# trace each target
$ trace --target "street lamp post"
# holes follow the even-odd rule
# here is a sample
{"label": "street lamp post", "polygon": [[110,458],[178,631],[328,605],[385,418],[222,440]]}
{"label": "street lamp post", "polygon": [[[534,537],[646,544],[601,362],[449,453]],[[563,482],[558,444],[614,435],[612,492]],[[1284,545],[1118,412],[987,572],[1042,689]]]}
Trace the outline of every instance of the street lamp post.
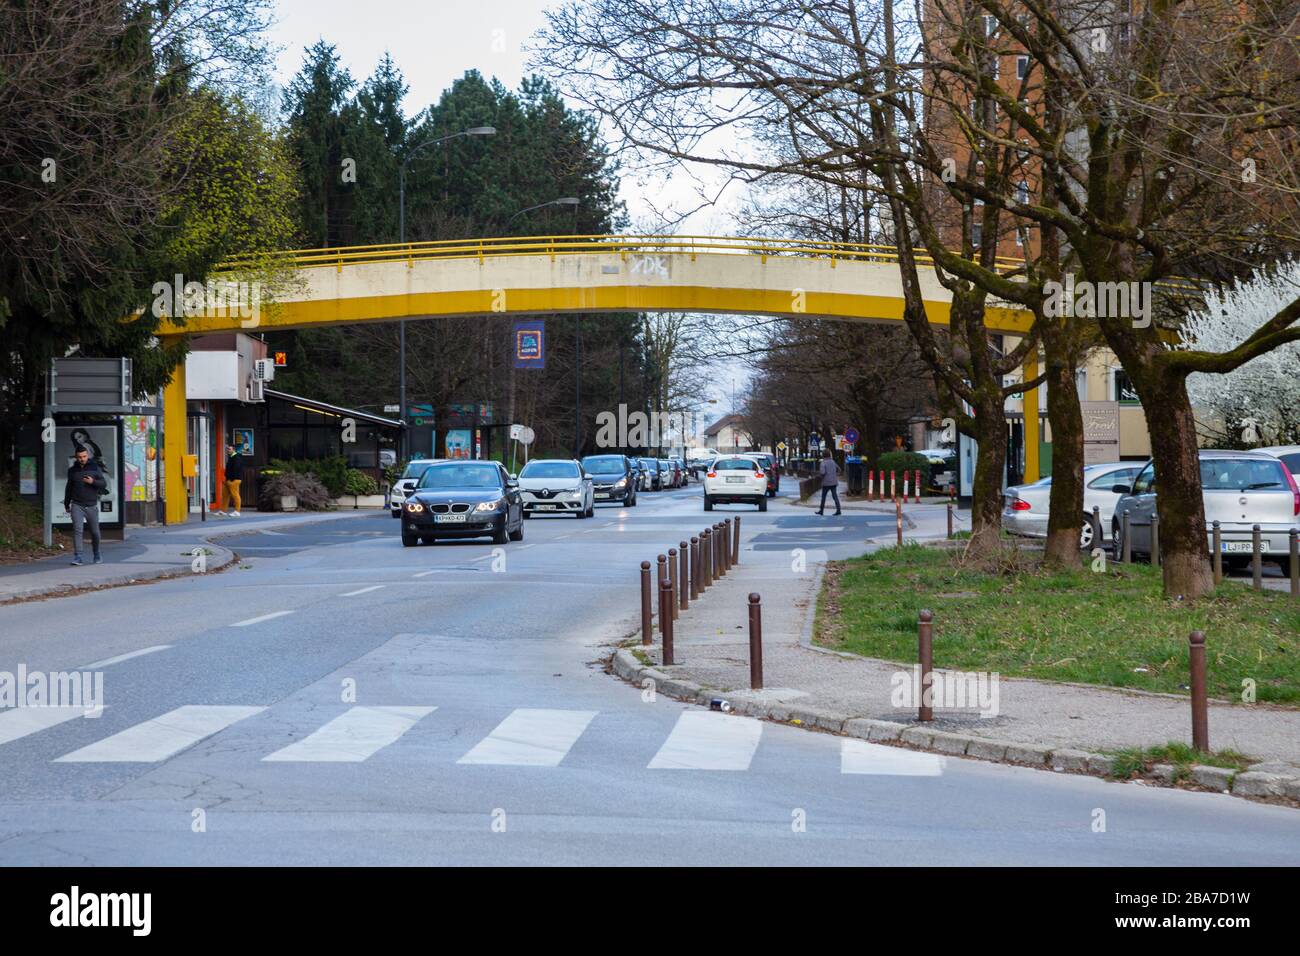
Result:
{"label": "street lamp post", "polygon": [[[438,145],[464,136],[495,136],[496,128],[488,126],[470,128],[463,131],[424,141],[410,150],[403,159],[399,168],[399,244],[405,244],[405,183],[407,167],[414,155],[426,147]],[[400,436],[399,457],[405,460],[408,450],[408,442],[405,421],[407,413],[406,380],[406,320],[399,320],[399,402],[400,408],[399,419],[404,423]]]}

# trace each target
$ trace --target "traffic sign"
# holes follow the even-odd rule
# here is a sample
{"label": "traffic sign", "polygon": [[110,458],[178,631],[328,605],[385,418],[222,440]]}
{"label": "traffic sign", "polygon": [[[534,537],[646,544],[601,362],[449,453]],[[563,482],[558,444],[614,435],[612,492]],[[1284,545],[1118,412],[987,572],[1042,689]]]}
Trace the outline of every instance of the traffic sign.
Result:
{"label": "traffic sign", "polygon": [[287,367],[287,351],[276,351],[274,354],[274,363],[277,368]]}
{"label": "traffic sign", "polygon": [[788,448],[786,442],[782,441],[777,443],[777,449],[780,451],[784,451]]}
{"label": "traffic sign", "polygon": [[860,436],[858,431],[854,428],[851,427],[845,430],[844,435],[845,440],[851,444],[856,444],[858,441]]}
{"label": "traffic sign", "polygon": [[510,437],[525,445],[531,444],[535,439],[535,434],[534,430],[527,426],[517,425],[510,426]]}

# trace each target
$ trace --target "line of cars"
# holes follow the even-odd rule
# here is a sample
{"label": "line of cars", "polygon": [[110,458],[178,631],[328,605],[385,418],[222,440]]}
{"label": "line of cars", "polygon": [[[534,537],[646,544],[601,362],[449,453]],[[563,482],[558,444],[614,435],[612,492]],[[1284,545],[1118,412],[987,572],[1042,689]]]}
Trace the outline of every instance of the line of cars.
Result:
{"label": "line of cars", "polygon": [[[1228,567],[1248,564],[1253,547],[1253,525],[1261,528],[1261,551],[1267,560],[1276,561],[1284,574],[1289,573],[1289,530],[1300,525],[1300,446],[1277,446],[1253,450],[1203,450],[1198,453],[1207,533],[1207,550],[1213,549],[1212,523],[1219,521],[1222,554]],[[1094,547],[1090,516],[1094,504],[1100,509],[1103,537],[1109,529],[1109,542],[1119,542],[1124,515],[1128,516],[1131,553],[1148,557],[1152,546],[1152,517],[1156,512],[1158,483],[1153,460],[1144,463],[1131,461],[1085,466],[1084,514],[1081,518],[1081,548]],[[1004,494],[1003,524],[1009,532],[1035,537],[1046,536],[1050,477],[1034,483],[1008,488]]]}

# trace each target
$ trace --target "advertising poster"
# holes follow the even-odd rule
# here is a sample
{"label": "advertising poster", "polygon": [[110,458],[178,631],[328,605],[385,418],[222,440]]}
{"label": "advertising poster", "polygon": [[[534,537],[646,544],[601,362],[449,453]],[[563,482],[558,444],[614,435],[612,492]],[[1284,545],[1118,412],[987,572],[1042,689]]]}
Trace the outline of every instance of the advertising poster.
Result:
{"label": "advertising poster", "polygon": [[232,443],[239,454],[251,458],[254,452],[254,429],[250,428],[236,428],[232,430]]}
{"label": "advertising poster", "polygon": [[123,416],[123,496],[126,501],[141,502],[156,500],[156,431],[153,418],[149,416]]}
{"label": "advertising poster", "polygon": [[471,429],[452,429],[447,432],[446,445],[446,454],[449,459],[468,459],[472,457],[471,440]]}
{"label": "advertising poster", "polygon": [[63,508],[63,498],[68,470],[75,461],[75,451],[84,448],[99,466],[107,481],[107,493],[100,497],[100,525],[120,524],[122,520],[120,505],[124,483],[123,464],[119,446],[119,428],[117,424],[91,424],[87,425],[57,426],[55,436],[55,472],[52,480],[46,483],[46,502],[55,526],[71,526],[71,515]]}
{"label": "advertising poster", "polygon": [[536,319],[524,321],[516,321],[513,328],[514,336],[514,367],[521,369],[540,369],[545,367],[544,342],[544,320]]}
{"label": "advertising poster", "polygon": [[21,456],[19,460],[19,493],[25,495],[33,495],[38,493],[37,466],[37,460],[35,456]]}

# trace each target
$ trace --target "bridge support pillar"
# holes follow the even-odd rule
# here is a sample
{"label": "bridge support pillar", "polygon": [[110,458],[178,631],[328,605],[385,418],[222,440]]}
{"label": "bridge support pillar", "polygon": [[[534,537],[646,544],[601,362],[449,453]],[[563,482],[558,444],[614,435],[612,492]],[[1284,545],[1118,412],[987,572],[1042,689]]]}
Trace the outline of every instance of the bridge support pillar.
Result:
{"label": "bridge support pillar", "polygon": [[186,378],[185,365],[183,361],[174,369],[171,380],[164,389],[163,402],[163,492],[165,507],[165,520],[168,525],[183,523],[188,517],[188,494],[182,466],[182,456],[186,453],[188,421],[186,401]]}
{"label": "bridge support pillar", "polygon": [[[1040,477],[1040,440],[1038,387],[1024,389],[1023,394],[1025,465],[1023,480],[1025,484],[1037,481]],[[1028,382],[1039,375],[1038,360],[1036,349],[1031,349],[1024,363],[1022,380]]]}

